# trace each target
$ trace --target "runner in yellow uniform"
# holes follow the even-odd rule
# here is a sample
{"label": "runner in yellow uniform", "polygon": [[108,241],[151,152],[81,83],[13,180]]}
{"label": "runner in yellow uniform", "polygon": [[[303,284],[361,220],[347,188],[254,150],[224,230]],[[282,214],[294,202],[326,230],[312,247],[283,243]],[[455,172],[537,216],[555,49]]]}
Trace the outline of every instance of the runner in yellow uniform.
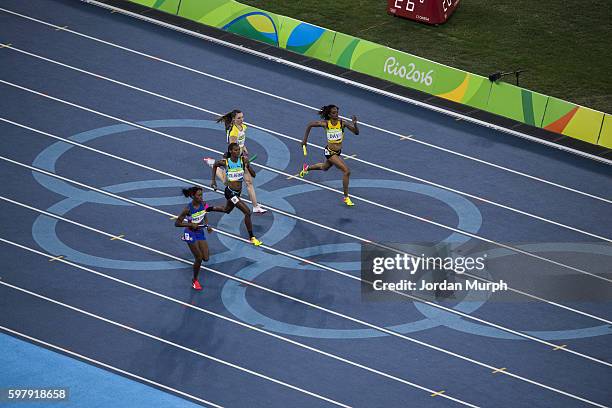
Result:
{"label": "runner in yellow uniform", "polygon": [[314,127],[321,127],[325,129],[327,144],[324,153],[326,158],[325,162],[318,163],[311,165],[304,164],[303,168],[299,175],[303,178],[310,170],[321,170],[326,171],[333,165],[340,169],[343,173],[343,191],[344,195],[343,202],[348,206],[354,205],[349,196],[349,184],[350,170],[341,156],[342,145],[344,138],[344,129],[347,128],[356,135],[360,134],[357,124],[357,117],[353,115],[351,118],[353,123],[346,122],[339,118],[339,108],[334,105],[328,105],[321,108],[318,114],[324,120],[314,121],[308,124],[302,143],[304,153],[306,156],[306,147],[310,131]]}
{"label": "runner in yellow uniform", "polygon": [[[227,141],[227,143],[237,143],[240,147],[240,155],[248,159],[249,153],[245,143],[247,126],[243,123],[244,119],[244,113],[236,109],[222,116],[217,119],[217,123],[223,122],[225,126]],[[256,195],[253,184],[253,180],[250,174],[247,171],[244,175],[244,180],[246,184],[249,197],[253,205],[253,213],[257,213],[262,214],[268,212],[262,206],[258,204]],[[220,169],[218,169],[216,176],[225,184],[225,173]],[[215,160],[210,158],[203,159],[212,167],[214,164]]]}

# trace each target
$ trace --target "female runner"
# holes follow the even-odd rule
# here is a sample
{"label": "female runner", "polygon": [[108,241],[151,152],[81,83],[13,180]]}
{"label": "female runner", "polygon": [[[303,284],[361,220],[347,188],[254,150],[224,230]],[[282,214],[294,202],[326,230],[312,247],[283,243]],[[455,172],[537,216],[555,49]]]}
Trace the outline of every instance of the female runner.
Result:
{"label": "female runner", "polygon": [[216,178],[216,173],[218,168],[225,168],[225,173],[226,187],[224,193],[227,201],[225,207],[216,206],[209,207],[209,211],[230,213],[236,206],[244,213],[244,221],[249,235],[250,241],[253,245],[258,246],[262,244],[254,235],[252,231],[251,213],[248,207],[240,198],[242,187],[242,182],[248,172],[253,179],[256,175],[255,172],[251,167],[247,158],[240,155],[240,147],[237,143],[233,142],[228,145],[227,158],[222,159],[215,162],[212,169],[212,176],[211,187],[217,191]]}
{"label": "female runner", "polygon": [[[217,123],[223,122],[226,130],[227,143],[237,143],[240,147],[240,154],[248,158],[249,154],[248,150],[245,144],[247,127],[244,123],[244,115],[242,111],[235,109],[218,118]],[[253,213],[257,213],[262,214],[268,212],[258,204],[252,178],[249,172],[245,172],[244,177],[244,181],[246,182],[248,194],[253,206]],[[217,175],[222,182],[225,183],[225,173],[219,168]],[[214,164],[214,159],[208,158],[203,159],[212,167]]]}
{"label": "female runner", "polygon": [[310,131],[314,127],[321,127],[325,129],[327,144],[324,153],[327,161],[310,165],[304,164],[298,176],[303,177],[311,170],[321,170],[326,171],[333,165],[340,169],[343,173],[343,191],[344,195],[343,202],[348,206],[354,205],[349,196],[349,184],[350,170],[341,156],[341,150],[344,137],[344,129],[347,128],[357,136],[359,133],[356,116],[352,115],[352,124],[339,119],[339,108],[334,105],[326,105],[320,109],[318,113],[322,120],[309,123],[306,129],[302,143],[304,154],[306,156],[306,147]]}
{"label": "female runner", "polygon": [[207,228],[209,234],[213,230],[208,224],[207,212],[209,208],[203,199],[203,192],[201,187],[194,186],[188,189],[182,189],[183,196],[193,199],[183,210],[174,223],[176,227],[184,227],[184,231],[181,239],[187,243],[194,257],[192,287],[196,290],[203,290],[198,280],[198,277],[202,261],[208,261],[209,257],[209,250],[203,228]]}

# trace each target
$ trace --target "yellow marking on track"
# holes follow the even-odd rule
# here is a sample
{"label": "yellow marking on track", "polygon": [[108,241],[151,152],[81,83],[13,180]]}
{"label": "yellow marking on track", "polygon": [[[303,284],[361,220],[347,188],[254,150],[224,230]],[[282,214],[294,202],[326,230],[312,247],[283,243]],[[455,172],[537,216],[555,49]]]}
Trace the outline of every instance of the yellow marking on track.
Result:
{"label": "yellow marking on track", "polygon": [[49,259],[49,262],[51,262],[65,258],[65,256],[63,255],[59,255],[59,256]]}
{"label": "yellow marking on track", "polygon": [[567,347],[567,345],[563,344],[565,345],[560,345],[553,348],[553,350],[557,350],[562,349]]}
{"label": "yellow marking on track", "polygon": [[411,135],[406,136],[402,136],[401,135],[400,140],[405,140],[409,139],[413,137],[412,133]]}
{"label": "yellow marking on track", "polygon": [[499,368],[491,372],[494,374],[496,373],[505,371],[507,369],[504,367],[500,368]]}
{"label": "yellow marking on track", "polygon": [[117,240],[122,238],[126,235],[121,234],[123,235],[119,235],[111,238],[110,240]]}
{"label": "yellow marking on track", "polygon": [[444,390],[440,390],[442,391],[439,391],[430,395],[431,397],[435,397],[444,393],[446,392]]}
{"label": "yellow marking on track", "polygon": [[55,31],[58,31],[63,30],[69,27],[67,26],[61,26],[63,27],[59,27],[55,28]]}

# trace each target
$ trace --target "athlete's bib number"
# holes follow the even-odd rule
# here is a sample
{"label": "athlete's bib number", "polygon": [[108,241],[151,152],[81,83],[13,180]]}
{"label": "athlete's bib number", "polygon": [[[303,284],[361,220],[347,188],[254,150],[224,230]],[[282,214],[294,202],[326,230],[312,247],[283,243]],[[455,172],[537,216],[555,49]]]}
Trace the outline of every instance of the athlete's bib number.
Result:
{"label": "athlete's bib number", "polygon": [[337,143],[341,142],[343,135],[342,131],[339,129],[331,129],[327,130],[327,139],[328,141],[333,143]]}
{"label": "athlete's bib number", "polygon": [[242,132],[238,135],[237,140],[237,142],[240,148],[242,148],[244,147],[246,138],[244,132]]}
{"label": "athlete's bib number", "polygon": [[243,179],[244,175],[244,170],[241,168],[236,170],[232,169],[228,170],[227,179],[229,181],[240,181]]}

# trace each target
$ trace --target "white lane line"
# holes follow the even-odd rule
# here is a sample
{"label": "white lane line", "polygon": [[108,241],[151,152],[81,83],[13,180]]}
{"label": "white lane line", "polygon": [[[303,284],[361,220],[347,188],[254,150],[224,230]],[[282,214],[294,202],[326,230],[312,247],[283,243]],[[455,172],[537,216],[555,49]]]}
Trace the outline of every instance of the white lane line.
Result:
{"label": "white lane line", "polygon": [[121,369],[83,355],[70,350],[47,342],[20,332],[1,325],[0,326],[0,330],[21,337],[30,341],[58,351],[107,369],[143,382],[151,385],[155,387],[163,389],[179,395],[186,398],[217,408],[223,408],[222,406],[179,390],[132,373],[128,371]]}
{"label": "white lane line", "polygon": [[[148,205],[77,181],[27,164],[16,161],[0,155],[0,159],[13,164],[38,172],[99,193],[149,210],[165,216],[173,220],[177,218],[175,215]],[[294,255],[288,252],[278,250],[263,243],[261,247],[275,253],[303,263],[309,264],[317,267],[363,283],[373,285],[373,282],[361,278],[353,275],[314,261]],[[548,304],[554,306],[612,325],[612,321],[554,302],[508,287],[508,289],[514,292]],[[470,315],[451,308],[447,308],[443,306],[404,292],[392,291],[398,295],[427,304],[431,306],[494,327],[491,322],[478,319]],[[250,241],[244,238],[215,227],[214,230],[218,233],[243,242],[250,245]],[[484,282],[493,282],[492,280],[488,280],[465,272],[464,274]],[[502,326],[496,327],[508,332],[509,329]],[[514,331],[513,334],[524,335],[521,331]],[[74,142],[77,147],[83,147],[81,144]],[[457,275],[457,277],[467,279],[461,275]]]}
{"label": "white lane line", "polygon": [[[318,111],[318,108],[271,93],[214,75],[186,66],[107,41],[72,30],[67,29],[63,31],[131,53],[166,64],[242,88],[311,110]],[[426,146],[435,149],[489,166],[523,177],[540,182],[581,195],[612,204],[612,199],[605,198],[553,182],[522,172],[451,150],[431,143],[425,142],[415,138],[412,134],[407,136],[376,126],[363,122],[359,122],[364,126],[398,137],[402,140],[410,139],[412,141]],[[14,12],[6,9],[0,8],[1,11],[51,27],[58,27],[57,25],[25,15]],[[449,114],[454,114],[452,112],[442,109],[442,113]],[[192,35],[198,35],[192,32],[188,33]],[[266,59],[270,60],[269,55]],[[611,161],[606,164],[612,164]]]}
{"label": "white lane line", "polygon": [[[223,192],[213,190],[210,186],[201,184],[196,181],[178,176],[171,173],[165,172],[152,167],[99,150],[49,133],[0,117],[0,121],[2,121],[27,130],[71,144],[96,153],[122,161],[130,164],[170,178],[182,181],[188,184],[199,186],[223,197]],[[272,211],[280,214],[341,235],[365,243],[371,244],[388,250],[395,251],[396,249],[343,231],[338,229],[327,226],[289,212],[269,206],[264,206]],[[251,203],[246,197],[243,201]]]}
{"label": "white lane line", "polygon": [[[387,206],[371,200],[355,195],[351,195],[353,198],[367,203],[408,217],[429,224],[473,238],[485,242],[546,262],[580,273],[594,277],[594,278],[612,283],[612,279],[607,278],[545,257],[505,244],[456,228],[401,210]],[[0,80],[1,83],[80,109],[107,118],[153,133],[157,134],[178,142],[216,153],[221,155],[222,152],[160,131],[104,113],[55,97],[6,81]],[[299,181],[343,195],[343,191],[304,179],[299,179]],[[289,173],[257,163],[253,163],[253,165],[284,176],[291,176]]]}
{"label": "white lane line", "polygon": [[[447,350],[389,330],[385,328],[376,326],[361,320],[344,315],[334,311],[273,290],[236,277],[229,275],[208,267],[201,267],[204,269],[216,274],[263,290],[291,300],[346,319],[389,334],[424,346],[475,364],[495,371],[496,367]],[[53,218],[59,219],[69,223],[98,233],[109,237],[111,234],[56,215],[7,198],[0,196],[1,199]],[[583,398],[512,373],[508,372],[503,373],[521,380],[582,401],[589,401]],[[124,242],[187,264],[191,265],[190,261],[146,246],[126,239],[122,239]],[[564,348],[563,350],[612,367],[612,364]],[[557,345],[548,342],[540,341],[547,344],[553,348]]]}
{"label": "white lane line", "polygon": [[1,286],[2,285],[63,307],[79,313],[121,328],[179,349],[205,358],[215,362],[255,376],[310,396],[333,404],[341,407],[350,408],[349,406],[331,399],[307,390],[290,384],[258,372],[190,348],[154,335],[112,320],[108,319],[104,317],[73,306],[67,304],[48,297],[8,283],[0,281]]}
{"label": "white lane line", "polygon": [[[274,98],[312,110],[318,111],[318,108],[287,98],[214,75],[142,52],[72,30],[65,30],[66,32],[131,53],[214,79]],[[362,122],[362,125],[398,137],[402,140],[410,138],[413,142],[489,166],[559,188],[612,204],[612,200],[588,193],[515,170],[461,153],[430,143],[413,138],[412,135],[407,136]],[[331,75],[326,75],[332,79],[396,99],[442,113],[449,116],[460,117],[474,123],[540,143],[539,139],[500,127],[467,117],[445,109],[434,107],[425,103],[402,97]],[[319,71],[279,59],[219,40],[197,33],[166,24],[160,25],[190,35],[206,39],[206,40],[261,57],[320,75],[326,76]],[[57,25],[6,9],[0,8],[1,11],[51,27],[58,27]],[[601,161],[601,159],[591,155],[586,155],[569,148],[572,153],[582,155],[592,159]],[[121,11],[123,10],[111,7],[92,2],[96,5],[109,8],[113,11]],[[144,18],[145,21],[160,24],[155,20]],[[130,16],[142,19],[143,17],[126,12]],[[605,164],[612,164],[612,161],[604,160]],[[559,149],[557,145],[551,144],[551,146]]]}
{"label": "white lane line", "polygon": [[147,16],[130,12],[129,11],[92,0],[80,0],[85,2],[109,9],[114,9],[125,15],[193,36],[201,38],[214,43],[262,58],[328,78],[359,88],[397,100],[422,107],[454,118],[459,117],[466,121],[499,131],[508,134],[519,137],[542,144],[567,152],[607,164],[612,166],[612,160],[591,154],[565,146],[556,144],[544,139],[540,139],[523,133],[455,112],[413,99],[408,98],[354,81],[342,77],[343,74],[339,76],[315,69],[257,51],[248,48],[241,45],[228,42],[196,32],[166,23],[157,19],[147,17]]}
{"label": "white lane line", "polygon": [[[352,159],[366,165],[410,179],[467,197],[522,215],[569,230],[601,240],[612,243],[612,239],[599,235],[556,221],[506,205],[469,193],[453,188],[419,177],[415,176],[384,166],[358,158],[356,154],[342,154],[346,161]],[[38,59],[103,80],[174,103],[216,116],[220,116],[221,114],[207,109],[132,85],[89,71],[85,70],[45,57],[14,47],[7,47],[17,52]],[[265,128],[249,122],[244,122],[254,128],[297,142],[302,140],[270,129]],[[324,151],[324,148],[309,142],[310,146]],[[288,179],[293,177],[290,175]]]}
{"label": "white lane line", "polygon": [[[68,265],[127,286],[178,304],[235,324],[243,327],[272,337],[291,344],[314,352],[336,360],[373,373],[427,392],[433,392],[432,389],[419,385],[389,374],[324,351],[268,331],[263,329],[219,314],[212,311],[151,290],[114,277],[63,259],[62,262]],[[5,239],[0,236],[0,241],[20,248],[48,258],[53,256],[29,247]],[[449,398],[458,402],[463,402],[453,398]]]}
{"label": "white lane line", "polygon": [[[104,155],[162,175],[194,185],[198,185],[217,194],[223,194],[219,191],[215,191],[208,186],[200,184],[193,180],[187,179],[123,158],[88,146],[29,127],[0,117],[0,121],[4,121],[14,125],[75,146]],[[350,234],[339,229],[335,229],[308,219],[274,208],[267,206],[271,211],[309,224],[356,240],[363,243],[367,243],[393,252],[412,257],[416,255],[402,251],[399,251],[395,248],[369,240],[353,234]],[[609,321],[602,318],[537,296],[509,287],[509,290],[534,299],[545,302],[551,305],[608,323]],[[492,282],[492,281],[466,272],[464,275],[486,282]],[[20,163],[7,158],[3,158],[15,164]],[[48,174],[57,177],[62,177],[50,173]],[[331,270],[331,268],[320,266],[326,269]],[[244,240],[240,236],[236,239]],[[352,277],[349,273],[345,275]],[[92,188],[90,185],[85,187]],[[153,207],[149,208],[155,211]],[[249,203],[250,201],[245,199]]]}

